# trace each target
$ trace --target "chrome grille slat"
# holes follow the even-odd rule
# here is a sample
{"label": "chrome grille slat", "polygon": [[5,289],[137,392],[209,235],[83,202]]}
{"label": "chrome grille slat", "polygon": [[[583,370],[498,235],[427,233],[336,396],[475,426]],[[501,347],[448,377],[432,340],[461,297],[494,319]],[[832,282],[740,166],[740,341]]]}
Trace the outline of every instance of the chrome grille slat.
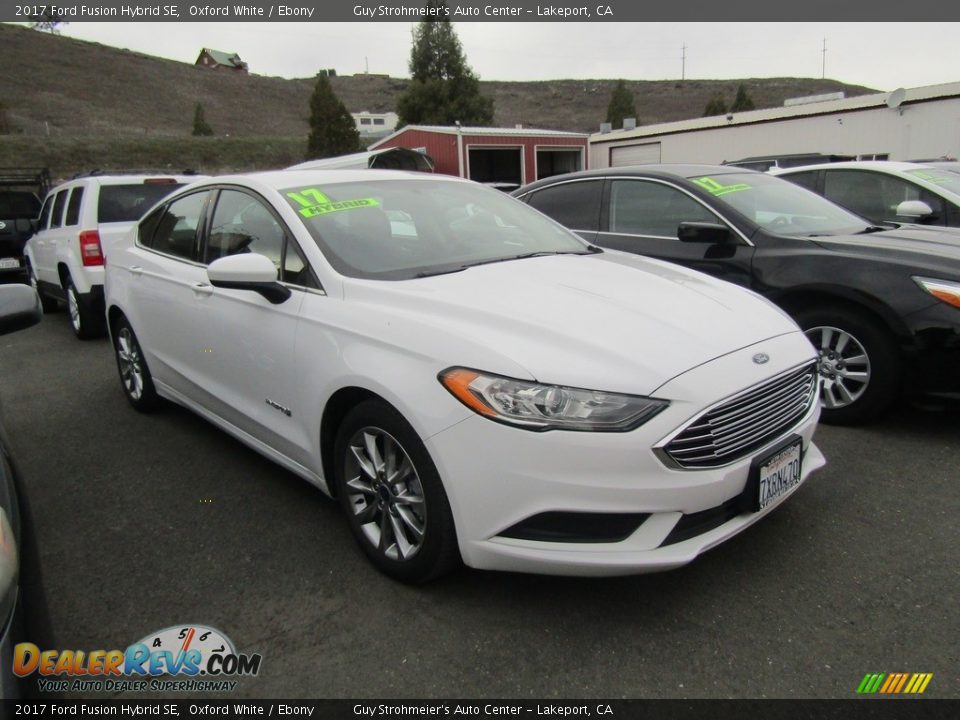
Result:
{"label": "chrome grille slat", "polygon": [[[695,459],[702,459],[713,457],[726,460],[731,455],[743,448],[755,444],[756,432],[746,432],[736,436],[744,439],[724,446],[722,450],[717,450],[711,455],[689,457],[687,453],[706,450],[717,445],[706,445],[695,448],[686,448],[681,451],[677,451],[677,455],[682,455],[684,460],[688,462]],[[799,401],[788,409],[775,416],[757,421],[763,425],[772,424],[777,428],[793,416],[802,416],[802,411],[806,409],[806,404],[800,405]]]}
{"label": "chrome grille slat", "polygon": [[818,397],[816,365],[811,363],[760,384],[702,413],[664,447],[665,453],[679,466],[689,468],[705,468],[723,465],[741,458],[777,438],[807,414]]}

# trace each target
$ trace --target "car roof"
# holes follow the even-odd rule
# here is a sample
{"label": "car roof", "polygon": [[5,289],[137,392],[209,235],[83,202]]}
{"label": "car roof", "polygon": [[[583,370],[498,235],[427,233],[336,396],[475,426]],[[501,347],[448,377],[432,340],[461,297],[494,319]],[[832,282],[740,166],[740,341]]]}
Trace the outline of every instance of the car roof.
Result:
{"label": "car roof", "polygon": [[441,174],[432,174],[420,172],[392,170],[360,169],[288,169],[221,176],[210,178],[202,184],[248,184],[265,186],[274,190],[279,190],[299,185],[304,186],[314,184],[336,184],[356,182],[368,182],[388,180],[438,180],[456,182],[467,182],[460,178]]}
{"label": "car roof", "polygon": [[782,175],[821,169],[851,169],[870,170],[892,174],[898,174],[902,172],[934,168],[928,164],[900,161],[887,161],[865,160],[863,161],[848,161],[828,163],[820,163],[787,168],[772,169],[769,174],[776,175]]}
{"label": "car roof", "polygon": [[672,164],[661,163],[604,168],[553,176],[526,185],[514,193],[520,195],[546,185],[578,179],[601,178],[614,176],[621,177],[648,177],[668,179],[687,179],[710,175],[714,176],[745,173],[762,174],[746,168],[728,165]]}

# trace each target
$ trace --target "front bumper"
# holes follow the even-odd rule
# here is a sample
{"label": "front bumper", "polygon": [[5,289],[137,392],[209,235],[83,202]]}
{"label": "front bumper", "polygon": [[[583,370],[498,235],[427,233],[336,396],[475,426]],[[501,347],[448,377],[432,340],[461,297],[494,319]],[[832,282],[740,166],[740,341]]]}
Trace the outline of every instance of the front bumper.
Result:
{"label": "front bumper", "polygon": [[[746,348],[687,372],[657,390],[655,396],[671,400],[671,406],[635,431],[624,433],[529,432],[474,416],[428,439],[426,444],[446,485],[464,562],[474,568],[570,575],[618,575],[664,570],[680,566],[756,522],[792,494],[826,460],[811,440],[820,411],[816,401],[794,426],[749,455],[725,466],[692,470],[667,467],[653,447],[712,404],[813,357],[809,345],[799,332],[763,343],[763,349],[782,362],[761,367],[749,365],[756,348]],[[627,537],[609,542],[559,542],[505,537],[515,526],[544,513],[606,513],[647,515]],[[802,481],[772,505],[759,512],[725,512],[745,490],[753,459],[767,455],[785,436],[796,434],[803,439]],[[683,517],[713,517],[715,522],[691,523],[700,529],[675,542],[677,534],[668,539]],[[744,360],[755,379],[745,379]]]}
{"label": "front bumper", "polygon": [[908,321],[915,341],[907,356],[907,390],[910,395],[945,395],[960,398],[960,315],[960,310],[939,301],[934,305],[909,316]]}

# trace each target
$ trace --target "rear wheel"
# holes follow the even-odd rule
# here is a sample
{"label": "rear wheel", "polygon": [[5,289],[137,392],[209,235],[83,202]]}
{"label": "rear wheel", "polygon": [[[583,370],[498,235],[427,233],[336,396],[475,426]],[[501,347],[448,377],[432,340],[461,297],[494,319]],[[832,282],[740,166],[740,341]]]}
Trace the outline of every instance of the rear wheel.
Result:
{"label": "rear wheel", "polygon": [[337,493],[353,533],[364,552],[376,567],[386,574],[403,582],[422,583],[444,574],[459,564],[460,558],[451,511],[440,477],[424,445],[411,426],[394,408],[382,401],[368,400],[360,404],[346,416],[338,432],[335,449]]}
{"label": "rear wheel", "polygon": [[67,305],[71,326],[76,336],[81,339],[92,339],[102,335],[102,321],[81,299],[72,279],[67,276],[65,290],[67,298]]}
{"label": "rear wheel", "polygon": [[152,381],[152,377],[145,361],[136,335],[125,317],[120,317],[116,322],[113,329],[114,346],[118,369],[124,393],[131,405],[140,412],[148,412],[156,408],[160,401]]}
{"label": "rear wheel", "polygon": [[826,423],[848,425],[864,423],[875,418],[888,408],[899,395],[902,383],[902,363],[895,340],[881,324],[865,313],[852,307],[829,306],[799,312],[794,317],[818,352],[821,381],[822,420]]}

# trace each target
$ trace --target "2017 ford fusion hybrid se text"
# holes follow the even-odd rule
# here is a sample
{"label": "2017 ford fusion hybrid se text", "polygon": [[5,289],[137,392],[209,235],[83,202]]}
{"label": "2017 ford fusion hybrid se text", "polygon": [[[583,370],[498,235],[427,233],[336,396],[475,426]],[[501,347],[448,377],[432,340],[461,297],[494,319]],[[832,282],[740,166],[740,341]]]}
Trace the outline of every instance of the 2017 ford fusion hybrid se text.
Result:
{"label": "2017 ford fusion hybrid se text", "polygon": [[595,247],[503,193],[458,179],[381,171],[288,171],[212,179],[185,187],[148,213],[128,239],[105,249],[107,314],[124,391],[135,409],[150,410],[161,397],[186,406],[339,499],[359,544],[378,568],[401,581],[425,581],[463,562],[477,568],[583,575],[611,575],[675,568],[742,530],[789,496],[825,460],[811,440],[818,416],[816,355],[809,341],[783,312],[751,292],[674,265]]}

